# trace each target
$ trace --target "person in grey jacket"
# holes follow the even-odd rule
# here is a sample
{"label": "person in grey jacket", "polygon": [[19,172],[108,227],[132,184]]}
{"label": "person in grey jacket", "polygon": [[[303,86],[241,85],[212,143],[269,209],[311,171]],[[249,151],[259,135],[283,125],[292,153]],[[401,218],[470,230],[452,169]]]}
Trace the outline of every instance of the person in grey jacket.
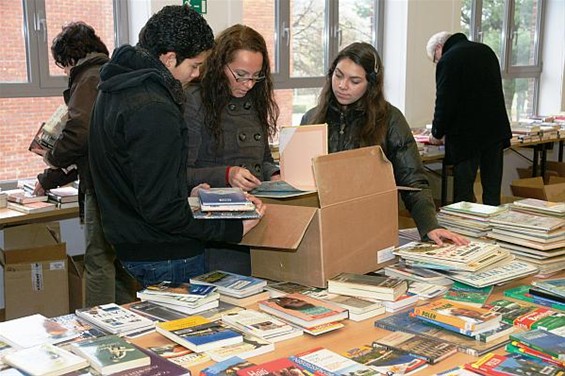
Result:
{"label": "person in grey jacket", "polygon": [[[269,146],[268,139],[275,132],[279,109],[274,98],[273,85],[270,74],[270,63],[265,40],[258,32],[249,27],[237,24],[226,29],[216,37],[215,46],[204,64],[201,82],[188,88],[185,118],[189,131],[188,186],[207,183],[214,187],[238,187],[249,192],[262,182],[279,178],[279,168],[274,162]],[[248,247],[208,244],[206,254],[209,270],[220,269],[247,275],[251,273]]]}
{"label": "person in grey jacket", "polygon": [[446,238],[457,244],[465,244],[469,241],[461,236],[440,227],[436,218],[436,212],[430,189],[416,145],[409,126],[403,114],[395,107],[386,101],[383,91],[383,67],[376,49],[368,43],[353,43],[339,52],[332,64],[326,77],[326,82],[321,92],[318,106],[310,110],[303,116],[301,124],[328,123],[328,147],[330,153],[374,145],[380,145],[393,166],[395,180],[397,185],[418,188],[418,191],[401,191],[401,196],[407,208],[415,221],[422,239],[430,239],[441,245]]}

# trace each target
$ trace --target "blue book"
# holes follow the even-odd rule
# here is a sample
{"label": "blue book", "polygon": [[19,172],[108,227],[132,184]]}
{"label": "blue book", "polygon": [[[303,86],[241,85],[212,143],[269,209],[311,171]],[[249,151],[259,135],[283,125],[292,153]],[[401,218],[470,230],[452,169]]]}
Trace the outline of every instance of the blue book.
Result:
{"label": "blue book", "polygon": [[261,291],[267,285],[266,281],[255,277],[239,275],[239,274],[217,270],[196,277],[190,278],[190,283],[212,285],[217,287],[219,292],[223,294],[240,298],[252,295]]}
{"label": "blue book", "polygon": [[565,337],[560,336],[540,329],[535,329],[528,331],[519,333],[511,334],[510,337],[513,341],[517,341],[535,350],[542,352],[560,360],[565,361]]}
{"label": "blue book", "polygon": [[241,358],[237,356],[234,356],[222,361],[214,364],[200,371],[200,376],[234,376],[237,370],[249,367],[255,365],[255,364]]}
{"label": "blue book", "polygon": [[247,199],[245,192],[239,188],[212,188],[208,189],[202,189],[198,190],[198,196],[201,202],[200,211],[244,211],[248,210],[251,211],[255,209],[255,207],[253,203]]}

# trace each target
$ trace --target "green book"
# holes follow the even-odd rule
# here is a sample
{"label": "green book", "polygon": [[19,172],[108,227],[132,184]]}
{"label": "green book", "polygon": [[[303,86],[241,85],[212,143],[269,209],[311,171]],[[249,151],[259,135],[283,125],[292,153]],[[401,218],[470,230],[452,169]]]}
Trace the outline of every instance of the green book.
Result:
{"label": "green book", "polygon": [[444,298],[448,300],[460,302],[479,307],[483,306],[492,292],[494,286],[487,286],[482,288],[478,288],[462,283],[455,281],[450,289],[445,293]]}
{"label": "green book", "polygon": [[540,305],[546,306],[551,308],[565,311],[565,304],[557,302],[552,302],[547,299],[544,299],[536,296],[529,293],[529,289],[533,287],[529,285],[523,285],[510,289],[504,291],[504,296]]}

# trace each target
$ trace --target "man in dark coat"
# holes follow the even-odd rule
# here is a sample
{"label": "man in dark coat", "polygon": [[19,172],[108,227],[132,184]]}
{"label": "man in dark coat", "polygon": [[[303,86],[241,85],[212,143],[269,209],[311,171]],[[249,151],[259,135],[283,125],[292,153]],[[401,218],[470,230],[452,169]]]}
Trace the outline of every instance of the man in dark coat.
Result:
{"label": "man in dark coat", "polygon": [[509,121],[505,106],[499,62],[493,50],[485,44],[469,41],[465,35],[460,33],[453,34],[446,32],[441,32],[432,36],[427,45],[428,56],[436,65],[436,102],[430,142],[436,144],[445,143],[446,153],[446,163],[453,164],[454,184],[454,202],[464,201],[475,202],[473,187],[478,168],[480,168],[480,175],[483,192],[482,200],[484,204],[499,206],[503,168],[503,152],[510,144],[511,133]]}

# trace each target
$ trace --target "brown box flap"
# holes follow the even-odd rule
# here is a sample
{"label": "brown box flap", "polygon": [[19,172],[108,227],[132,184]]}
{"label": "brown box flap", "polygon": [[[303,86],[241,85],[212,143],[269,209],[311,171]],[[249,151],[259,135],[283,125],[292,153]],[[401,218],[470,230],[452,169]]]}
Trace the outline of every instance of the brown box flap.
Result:
{"label": "brown box flap", "polygon": [[4,250],[25,249],[41,246],[58,244],[58,241],[56,233],[58,229],[50,229],[51,224],[31,224],[25,225],[10,227],[4,230]]}
{"label": "brown box flap", "polygon": [[309,225],[316,213],[317,208],[286,205],[268,204],[266,213],[257,226],[255,227],[244,236],[240,244],[253,247],[270,248],[274,248],[286,250],[295,250],[299,245]]}
{"label": "brown box flap", "polygon": [[3,265],[27,263],[58,260],[62,260],[66,259],[66,243],[57,243],[57,244],[41,246],[27,249],[16,249],[6,250],[0,249],[1,255],[1,261]]}
{"label": "brown box flap", "polygon": [[327,155],[314,158],[313,165],[321,208],[342,202],[346,202],[357,198],[396,190],[392,164],[386,157],[380,146],[371,146]]}

